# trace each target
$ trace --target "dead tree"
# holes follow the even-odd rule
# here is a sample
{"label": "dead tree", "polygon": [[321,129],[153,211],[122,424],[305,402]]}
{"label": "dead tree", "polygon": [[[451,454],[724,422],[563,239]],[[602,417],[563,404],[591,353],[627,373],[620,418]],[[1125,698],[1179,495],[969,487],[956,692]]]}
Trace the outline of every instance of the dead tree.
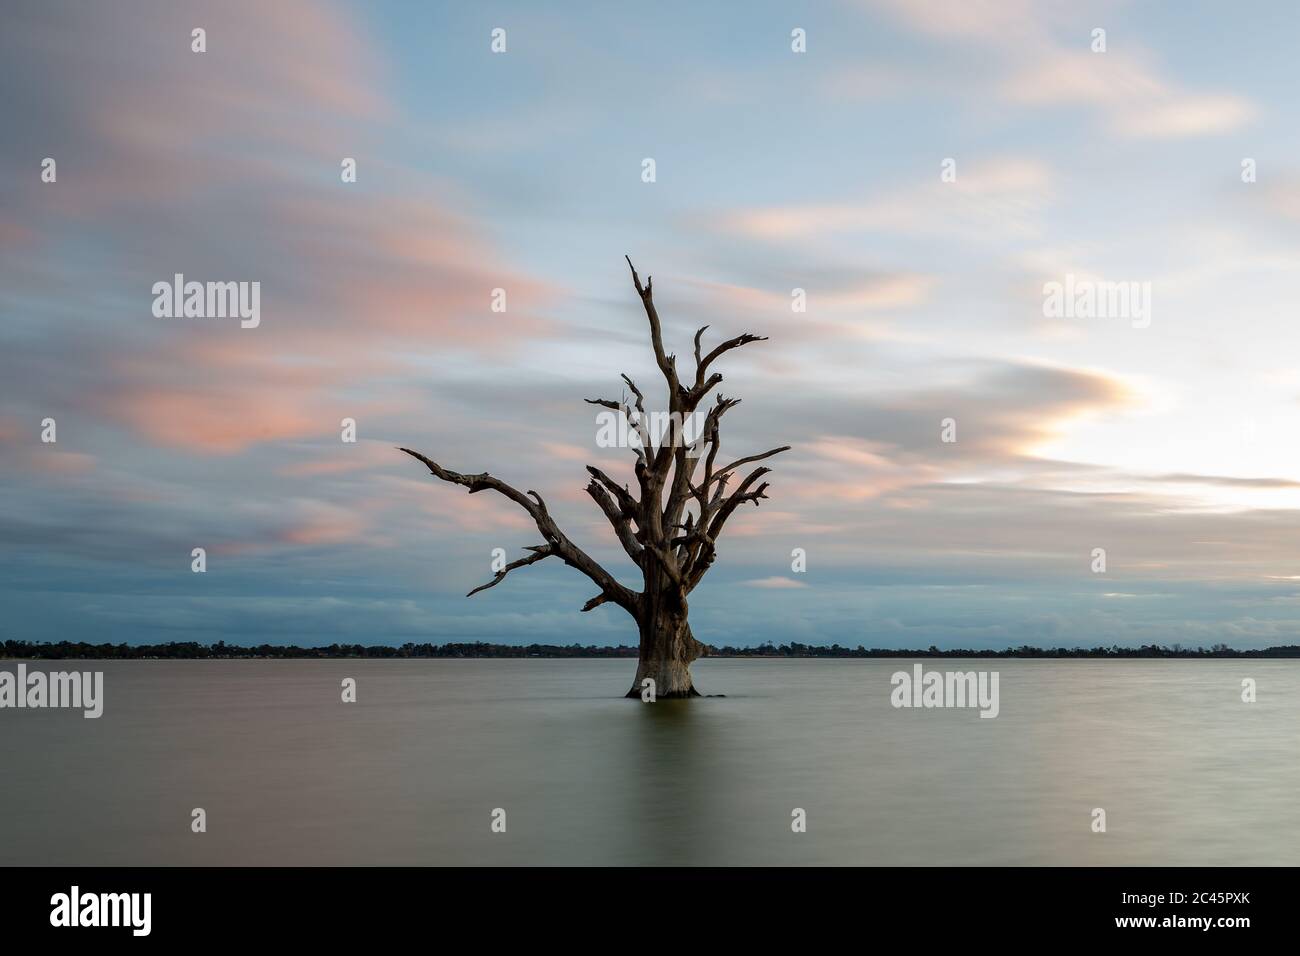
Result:
{"label": "dead tree", "polygon": [[[635,401],[585,400],[621,415],[634,430],[635,492],[592,465],[586,468],[590,478],[585,490],[608,520],[628,557],[641,570],[642,591],[629,589],[565,535],[536,491],[522,492],[490,474],[459,474],[408,448],[399,449],[422,462],[437,479],[465,486],[472,493],[494,490],[527,511],[543,537],[543,543],[526,548],[528,554],[504,566],[492,580],[470,591],[469,596],[498,584],[512,571],[554,556],[583,573],[596,585],[599,592],[583,605],[583,613],[608,603],[620,606],[636,620],[639,632],[639,665],[628,697],[640,697],[644,678],[653,679],[656,697],[697,697],[689,667],[703,650],[689,626],[687,598],[715,561],[718,537],[739,506],[766,499],[768,467],[757,467],[727,490],[741,469],[790,449],[787,445],[718,465],[719,427],[723,415],[741,401],[718,395],[702,416],[698,409],[723,376],[710,368],[725,352],[767,338],[747,333],[727,340],[702,355],[703,326],[694,335],[694,375],[684,381],[679,377],[675,355],[666,353],[649,275],[643,286],[629,258],[632,279],[648,320],[655,361],[667,385],[670,427],[662,435],[651,434],[643,393],[627,375],[621,376]],[[690,442],[685,423],[703,421]]]}

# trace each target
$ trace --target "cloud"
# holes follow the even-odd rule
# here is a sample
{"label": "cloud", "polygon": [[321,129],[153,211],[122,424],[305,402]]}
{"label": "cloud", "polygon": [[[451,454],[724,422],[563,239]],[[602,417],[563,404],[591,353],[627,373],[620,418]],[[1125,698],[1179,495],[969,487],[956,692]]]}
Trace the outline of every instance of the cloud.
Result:
{"label": "cloud", "polygon": [[[0,171],[18,186],[0,243],[19,247],[0,269],[5,302],[20,316],[43,299],[41,321],[6,347],[0,371],[33,410],[77,408],[81,429],[126,427],[151,444],[209,454],[236,454],[256,444],[328,436],[342,417],[392,413],[409,399],[391,385],[423,352],[495,354],[553,332],[542,314],[556,296],[554,288],[504,264],[489,237],[458,210],[436,177],[365,158],[402,117],[383,90],[385,74],[360,28],[332,7],[290,1],[282,4],[231,3],[209,12],[171,4],[150,18],[123,17],[98,8],[57,16],[57,5],[22,5],[0,41],[0,69],[39,74],[28,113],[18,113],[0,150]],[[262,292],[262,325],[246,331],[214,319],[157,319],[150,314],[152,283],[178,272],[192,279],[258,281]],[[101,249],[72,284],[44,250],[67,245],[74,231],[78,242]],[[28,173],[33,158],[14,143],[39,140],[61,160],[59,181],[48,185]],[[343,152],[362,155],[358,184],[342,184],[338,165]],[[189,52],[189,30],[200,20],[209,32],[208,53]],[[509,294],[506,313],[488,308],[497,287]],[[382,399],[355,397],[378,383]]]}
{"label": "cloud", "polygon": [[[291,148],[337,167],[337,130],[393,118],[394,111],[379,87],[384,77],[360,24],[331,5],[292,0],[270,5],[244,0],[214,5],[196,2],[153,4],[132,14],[55,2],[20,2],[8,10],[0,72],[6,81],[41,76],[41,83],[24,83],[23,111],[15,114],[20,123],[31,124],[43,151],[60,162],[59,189],[26,188],[32,158],[23,140],[6,137],[0,155],[6,177],[13,172],[24,209],[60,210],[73,218],[126,207],[135,202],[174,199],[215,182],[227,185],[274,164],[275,150]],[[190,51],[190,32],[197,23],[207,24],[209,51],[199,54]],[[260,149],[245,148],[254,139]]]}
{"label": "cloud", "polygon": [[1231,132],[1254,118],[1258,110],[1244,98],[1225,94],[1188,94],[1173,87],[1133,57],[1118,53],[1068,52],[1058,49],[1008,78],[1003,87],[1004,96],[1015,102],[1035,106],[1087,105],[1100,109],[1115,132],[1125,136],[1144,138],[1173,138]]}
{"label": "cloud", "polygon": [[[917,305],[927,300],[928,291],[934,283],[934,278],[912,274],[840,275],[827,279],[824,274],[806,273],[802,279],[814,288],[817,308],[830,312],[855,312],[894,309]],[[712,307],[739,311],[746,310],[781,315],[791,312],[792,289],[764,289],[713,282],[688,281],[708,296]]]}
{"label": "cloud", "polygon": [[1300,481],[1280,478],[1262,477],[1239,477],[1203,475],[1181,473],[1150,476],[1147,480],[1159,483],[1193,484],[1235,488],[1281,489],[1300,488]]}
{"label": "cloud", "polygon": [[882,12],[918,34],[982,51],[997,66],[986,81],[993,92],[1009,103],[1028,106],[1088,106],[1097,112],[1111,131],[1126,138],[1173,138],[1226,133],[1244,126],[1258,115],[1258,108],[1246,98],[1228,93],[1191,91],[1159,72],[1150,56],[1135,51],[1119,31],[1111,31],[1106,52],[1091,51],[1091,25],[1082,30],[1072,4],[1018,0],[864,0],[865,8]]}
{"label": "cloud", "polygon": [[866,6],[885,10],[914,30],[932,36],[979,42],[991,45],[1015,45],[1041,35],[1040,18],[1043,6],[1030,0],[872,0]]}
{"label": "cloud", "polygon": [[1300,174],[1293,170],[1287,170],[1270,177],[1267,181],[1259,184],[1259,204],[1271,215],[1279,216],[1288,221],[1300,222]]}
{"label": "cloud", "polygon": [[1052,193],[1050,169],[1040,161],[1019,157],[1005,157],[958,166],[954,182],[942,182],[937,160],[932,177],[922,185],[891,190],[881,198],[857,202],[799,204],[736,210],[722,217],[717,227],[747,238],[768,241],[791,241],[844,233],[871,232],[987,241],[993,235],[1024,237],[1038,234],[1040,215],[1050,201]]}
{"label": "cloud", "polygon": [[278,539],[284,543],[311,547],[343,543],[356,544],[367,525],[366,518],[355,509],[317,501],[303,502],[302,515],[295,522],[279,532]]}

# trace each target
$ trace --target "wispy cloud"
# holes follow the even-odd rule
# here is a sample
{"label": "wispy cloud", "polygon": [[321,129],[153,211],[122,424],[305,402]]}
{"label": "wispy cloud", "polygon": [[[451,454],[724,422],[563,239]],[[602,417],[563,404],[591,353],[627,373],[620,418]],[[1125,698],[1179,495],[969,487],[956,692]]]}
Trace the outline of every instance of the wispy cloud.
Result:
{"label": "wispy cloud", "polygon": [[982,51],[995,63],[989,79],[991,92],[1014,104],[1048,107],[1083,106],[1095,111],[1109,131],[1120,136],[1144,138],[1173,138],[1231,132],[1256,118],[1259,110],[1248,98],[1223,91],[1201,91],[1188,88],[1160,70],[1151,54],[1137,50],[1133,34],[1112,29],[1104,50],[1094,50],[1092,31],[1113,20],[1105,9],[1093,11],[1093,21],[1080,21],[1076,4],[1006,0],[864,0],[865,8],[881,11],[920,34],[942,41],[967,45]]}

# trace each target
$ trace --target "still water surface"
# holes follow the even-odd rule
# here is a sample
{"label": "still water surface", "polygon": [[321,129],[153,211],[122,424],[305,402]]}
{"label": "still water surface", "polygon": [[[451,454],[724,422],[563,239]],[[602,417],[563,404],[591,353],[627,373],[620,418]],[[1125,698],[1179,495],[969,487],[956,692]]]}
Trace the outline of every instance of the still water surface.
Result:
{"label": "still water surface", "polygon": [[[984,720],[973,710],[909,710],[890,707],[890,675],[913,664],[903,660],[701,660],[695,666],[697,687],[727,697],[645,704],[622,699],[636,667],[631,660],[61,662],[30,667],[105,671],[105,713],[98,721],[65,711],[0,710],[0,864],[110,865],[115,864],[693,864],[1130,865],[1300,864],[1300,665],[1283,661],[926,661],[927,669],[1000,671],[1000,715]],[[358,680],[358,703],[339,700],[344,676]],[[208,833],[191,833],[191,809],[207,810]],[[1241,702],[1241,678],[1257,680],[1258,703]],[[791,810],[807,810],[807,833],[791,833]],[[1091,833],[1092,809],[1106,809],[1107,833]],[[489,830],[494,808],[506,810],[507,833]]]}

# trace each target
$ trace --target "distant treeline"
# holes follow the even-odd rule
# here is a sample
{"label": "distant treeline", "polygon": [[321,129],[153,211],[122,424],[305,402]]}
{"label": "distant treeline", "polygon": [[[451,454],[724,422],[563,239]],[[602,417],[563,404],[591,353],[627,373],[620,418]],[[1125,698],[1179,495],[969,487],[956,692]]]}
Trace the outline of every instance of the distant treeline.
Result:
{"label": "distant treeline", "polygon": [[[7,640],[0,646],[0,657],[28,659],[124,659],[363,658],[390,659],[417,658],[636,658],[637,647],[530,644],[523,646],[486,643],[404,644],[399,647],[337,644],[307,648],[291,645],[232,645],[221,641],[211,645],[189,642],[143,645],[73,642],[43,643]],[[1140,647],[1042,648],[1027,646],[1002,649],[892,649],[814,645],[795,642],[780,645],[766,644],[755,647],[705,647],[705,657],[817,658],[1277,658],[1300,658],[1300,645],[1275,646],[1264,649],[1235,650],[1222,643],[1204,647],[1145,645]]]}

